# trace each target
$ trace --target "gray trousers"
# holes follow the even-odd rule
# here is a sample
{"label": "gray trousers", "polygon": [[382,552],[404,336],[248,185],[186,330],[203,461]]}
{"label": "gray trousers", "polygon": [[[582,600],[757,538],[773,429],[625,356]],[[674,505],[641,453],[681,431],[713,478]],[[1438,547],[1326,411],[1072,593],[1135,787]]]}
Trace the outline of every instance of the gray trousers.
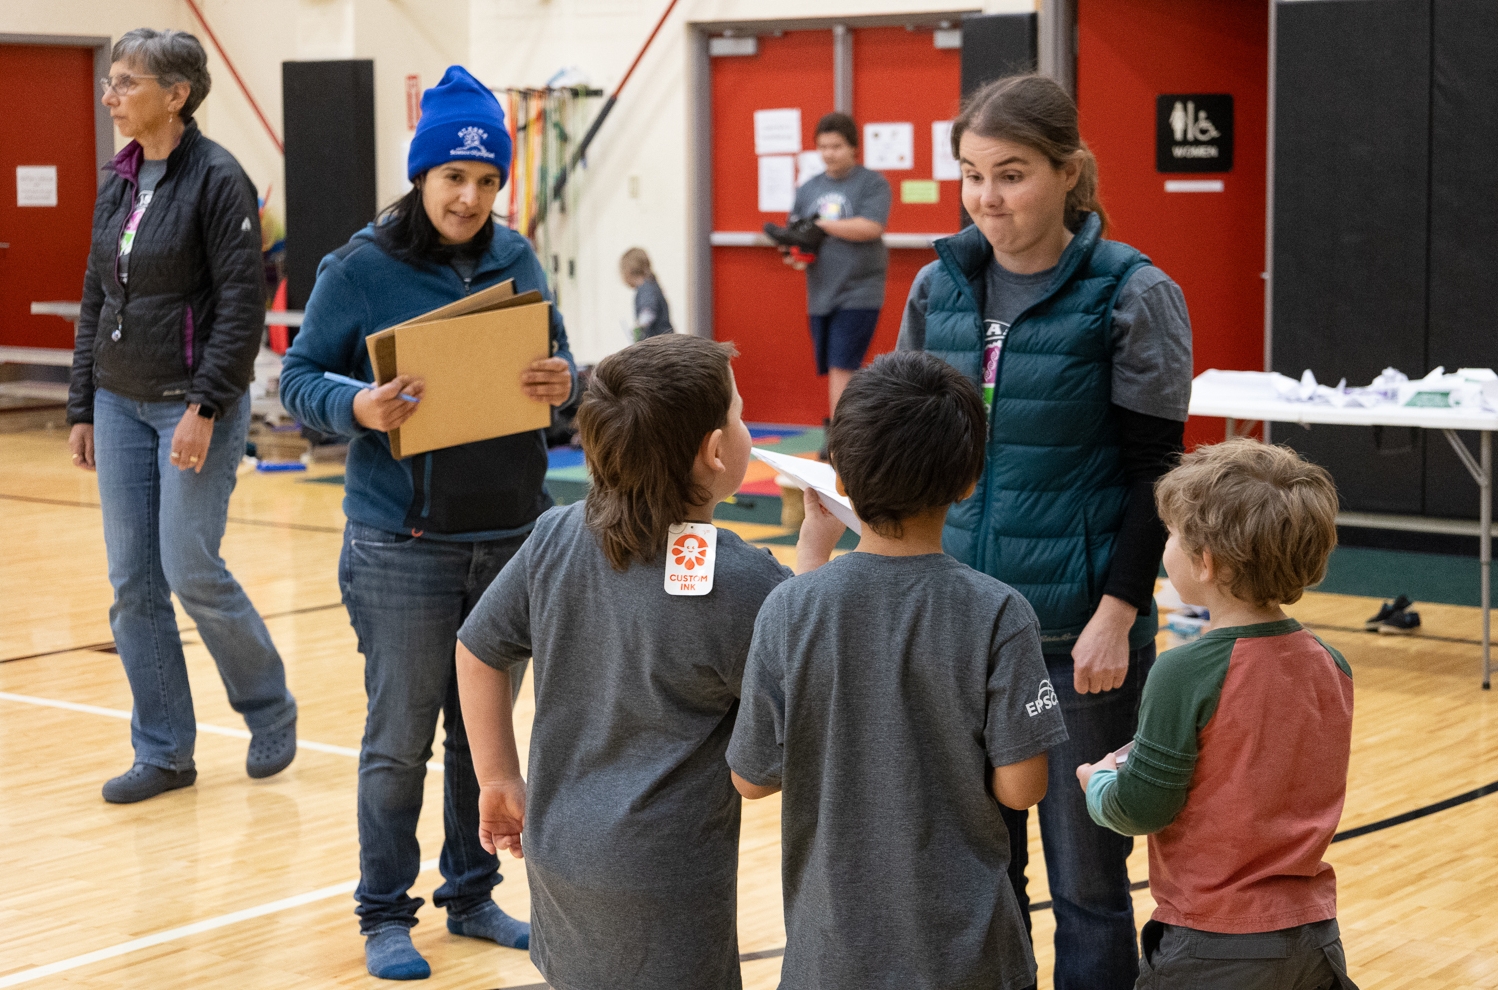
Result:
{"label": "gray trousers", "polygon": [[1346,974],[1345,957],[1336,920],[1329,920],[1271,932],[1246,934],[1220,934],[1148,921],[1141,932],[1140,974],[1135,990],[1174,990],[1178,988],[1199,990],[1359,990]]}

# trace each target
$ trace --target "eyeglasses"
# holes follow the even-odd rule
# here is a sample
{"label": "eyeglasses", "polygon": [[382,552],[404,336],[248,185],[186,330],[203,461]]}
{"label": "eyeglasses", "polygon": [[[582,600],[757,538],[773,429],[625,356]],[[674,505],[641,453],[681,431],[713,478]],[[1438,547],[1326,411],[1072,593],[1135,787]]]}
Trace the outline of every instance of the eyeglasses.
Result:
{"label": "eyeglasses", "polygon": [[138,80],[160,78],[156,75],[124,73],[113,77],[105,77],[98,80],[102,92],[106,93],[112,91],[117,95],[124,95],[133,90]]}

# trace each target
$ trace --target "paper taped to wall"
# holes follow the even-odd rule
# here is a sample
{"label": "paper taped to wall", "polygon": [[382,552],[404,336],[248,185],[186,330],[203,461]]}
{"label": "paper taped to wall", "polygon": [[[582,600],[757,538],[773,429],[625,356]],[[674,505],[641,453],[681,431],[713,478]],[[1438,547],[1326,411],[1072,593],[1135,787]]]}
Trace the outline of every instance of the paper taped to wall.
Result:
{"label": "paper taped to wall", "polygon": [[789,155],[768,155],[758,157],[758,210],[762,213],[789,213],[794,205],[796,189],[795,175],[796,169],[796,157]]}
{"label": "paper taped to wall", "polygon": [[756,448],[751,451],[753,455],[779,472],[797,482],[816,491],[825,507],[837,518],[856,533],[861,533],[861,525],[848,498],[839,494],[836,489],[836,472],[831,466],[820,461],[776,453]]}
{"label": "paper taped to wall", "polygon": [[799,108],[758,110],[754,112],[755,155],[796,154],[802,150],[801,112]]}

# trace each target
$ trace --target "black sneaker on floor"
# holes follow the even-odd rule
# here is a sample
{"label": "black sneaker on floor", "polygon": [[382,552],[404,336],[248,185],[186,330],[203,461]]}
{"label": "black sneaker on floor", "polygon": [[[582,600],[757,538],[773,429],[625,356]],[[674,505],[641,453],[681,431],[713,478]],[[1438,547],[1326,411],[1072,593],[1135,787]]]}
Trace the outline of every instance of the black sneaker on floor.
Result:
{"label": "black sneaker on floor", "polygon": [[1407,635],[1416,633],[1421,625],[1421,620],[1418,612],[1400,610],[1390,616],[1377,627],[1380,634]]}
{"label": "black sneaker on floor", "polygon": [[135,764],[129,771],[108,781],[103,787],[102,794],[106,802],[120,804],[139,802],[170,790],[178,789],[194,785],[196,778],[196,768],[179,771],[172,771],[146,764]]}
{"label": "black sneaker on floor", "polygon": [[1378,632],[1382,624],[1397,613],[1407,610],[1412,602],[1406,595],[1400,595],[1393,602],[1384,602],[1378,613],[1365,621],[1365,631]]}

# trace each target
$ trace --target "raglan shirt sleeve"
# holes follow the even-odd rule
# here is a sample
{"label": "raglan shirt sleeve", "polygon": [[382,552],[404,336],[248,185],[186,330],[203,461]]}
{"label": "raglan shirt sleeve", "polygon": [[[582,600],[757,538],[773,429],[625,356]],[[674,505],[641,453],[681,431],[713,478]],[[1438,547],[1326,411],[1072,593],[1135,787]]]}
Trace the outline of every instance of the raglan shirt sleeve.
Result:
{"label": "raglan shirt sleeve", "polygon": [[537,534],[533,532],[488,587],[458,632],[458,640],[483,663],[505,673],[530,658],[533,652],[530,607],[531,550],[537,543]]}
{"label": "raglan shirt sleeve", "polygon": [[999,610],[991,642],[987,688],[987,711],[984,738],[990,766],[1001,767],[1023,762],[1066,740],[1068,735],[1058,701],[1050,682],[1041,647],[1038,621],[1031,607],[1019,594],[1009,591]]}
{"label": "raglan shirt sleeve", "polygon": [[758,786],[779,786],[782,780],[785,733],[785,661],[788,631],[784,613],[777,596],[771,596],[760,609],[744,670],[738,714],[726,755],[730,768],[742,778]]}
{"label": "raglan shirt sleeve", "polygon": [[1151,670],[1142,695],[1138,729],[1128,759],[1119,771],[1095,771],[1087,787],[1087,807],[1094,822],[1125,835],[1146,835],[1167,827],[1185,805],[1199,752],[1199,734],[1215,713],[1235,639],[1205,639],[1164,653]]}

